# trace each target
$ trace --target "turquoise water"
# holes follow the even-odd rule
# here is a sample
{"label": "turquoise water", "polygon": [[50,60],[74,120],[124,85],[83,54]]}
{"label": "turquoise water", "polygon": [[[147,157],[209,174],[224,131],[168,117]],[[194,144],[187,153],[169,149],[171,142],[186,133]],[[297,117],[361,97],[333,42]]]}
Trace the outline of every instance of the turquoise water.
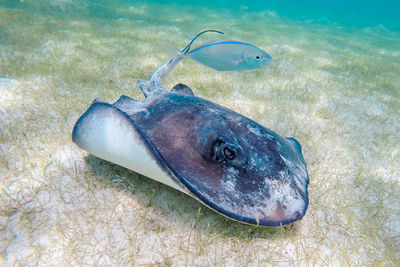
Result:
{"label": "turquoise water", "polygon": [[[400,10],[400,3],[394,0],[376,1],[363,1],[361,0],[347,1],[342,0],[338,1],[331,1],[325,0],[321,1],[309,0],[302,1],[288,0],[252,1],[245,2],[224,0],[222,1],[210,1],[208,0],[196,5],[208,7],[234,10],[239,9],[254,12],[258,12],[262,10],[269,10],[275,12],[279,17],[283,17],[294,20],[313,22],[324,24],[334,24],[350,28],[354,27],[359,28],[371,27],[381,25],[391,30],[400,31],[400,25],[398,17],[398,13]],[[187,5],[188,1],[157,1],[160,3],[175,3],[183,5]]]}
{"label": "turquoise water", "polygon": [[[101,7],[96,9],[96,5],[100,4],[107,5],[112,2],[118,5],[130,4],[153,3],[168,5],[172,5],[198,7],[203,7],[217,9],[240,10],[247,12],[259,12],[263,10],[267,10],[275,12],[279,17],[283,17],[294,20],[306,21],[310,21],[323,24],[334,24],[350,28],[355,27],[359,28],[372,27],[381,25],[390,30],[396,31],[400,31],[400,23],[398,17],[400,9],[400,3],[395,0],[371,1],[355,0],[351,1],[339,0],[334,2],[326,0],[321,1],[311,0],[298,1],[294,0],[249,1],[245,3],[241,1],[231,1],[227,0],[213,1],[207,0],[196,3],[180,0],[173,1],[45,1],[48,3],[79,4],[89,5],[95,9],[90,12],[93,17],[99,16],[104,17],[104,11]],[[2,7],[13,8],[20,8],[24,5],[18,1],[8,1],[2,0]],[[175,10],[175,15],[179,15],[179,10]]]}
{"label": "turquoise water", "polygon": [[[400,3],[396,1],[252,1],[246,4],[229,1],[204,1],[192,5],[185,1],[75,1],[71,0],[23,1],[0,1],[0,177],[0,265],[31,264],[117,265],[148,264],[173,265],[274,265],[278,263],[299,265],[400,264],[400,41]],[[195,94],[245,115],[283,136],[293,136],[301,143],[310,178],[309,193],[310,205],[305,217],[292,225],[275,229],[251,228],[226,219],[179,192],[119,167],[86,155],[70,141],[73,124],[96,96],[113,103],[122,94],[141,100],[145,99],[136,84],[137,79],[145,79],[171,56],[164,41],[182,50],[198,32],[207,29],[216,29],[225,32],[224,36],[205,34],[197,43],[223,38],[253,43],[270,54],[274,61],[264,69],[242,72],[218,72],[185,58],[162,82],[166,89],[183,82],[191,87]]]}

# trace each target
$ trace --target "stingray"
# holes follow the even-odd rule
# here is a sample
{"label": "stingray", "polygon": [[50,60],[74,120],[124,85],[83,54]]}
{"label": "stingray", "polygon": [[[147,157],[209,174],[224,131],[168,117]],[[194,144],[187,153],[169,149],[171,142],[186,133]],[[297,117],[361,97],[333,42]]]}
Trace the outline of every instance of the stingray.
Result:
{"label": "stingray", "polygon": [[250,119],[224,107],[194,95],[192,90],[186,85],[178,84],[170,90],[163,89],[161,79],[177,58],[173,58],[157,69],[147,81],[138,81],[140,89],[146,97],[145,101],[139,101],[123,95],[114,103],[109,103],[97,98],[75,124],[72,135],[73,142],[96,157],[112,162],[172,187],[190,196],[219,213],[231,219],[248,224],[266,226],[278,226],[290,223],[300,219],[305,215],[308,205],[308,197],[307,188],[309,179],[299,142],[292,138],[284,138]]}

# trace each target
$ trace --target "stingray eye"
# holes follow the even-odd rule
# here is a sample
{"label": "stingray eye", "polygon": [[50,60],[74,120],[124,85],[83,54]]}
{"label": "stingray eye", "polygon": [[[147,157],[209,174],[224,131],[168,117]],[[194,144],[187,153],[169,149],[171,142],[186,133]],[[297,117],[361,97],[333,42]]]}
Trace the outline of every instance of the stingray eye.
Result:
{"label": "stingray eye", "polygon": [[219,137],[219,138],[213,141],[213,142],[206,146],[204,152],[202,152],[203,157],[208,161],[217,162],[221,164],[226,164],[231,166],[240,167],[244,166],[247,162],[248,156],[243,150],[240,145],[236,144],[237,143],[226,142],[223,137]]}
{"label": "stingray eye", "polygon": [[258,55],[257,54],[255,58],[258,62],[259,61],[262,59],[262,56]]}
{"label": "stingray eye", "polygon": [[227,147],[225,147],[223,151],[224,155],[226,159],[231,160],[235,159],[235,153],[234,151]]}
{"label": "stingray eye", "polygon": [[241,167],[245,165],[247,161],[247,157],[246,154],[238,144],[228,143],[224,143],[221,147],[219,151],[220,159],[226,163],[232,166],[239,167]]}

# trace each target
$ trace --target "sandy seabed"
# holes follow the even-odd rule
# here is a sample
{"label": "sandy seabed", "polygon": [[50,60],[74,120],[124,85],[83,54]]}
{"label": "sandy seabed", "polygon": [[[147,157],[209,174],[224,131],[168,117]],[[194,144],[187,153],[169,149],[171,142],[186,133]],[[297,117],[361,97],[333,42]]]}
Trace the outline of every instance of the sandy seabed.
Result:
{"label": "sandy seabed", "polygon": [[[12,9],[7,1],[0,5],[0,202],[0,266],[133,265],[267,266],[308,265],[373,265],[400,266],[400,35],[382,27],[355,29],[285,19],[270,11],[251,11],[154,4],[142,2],[135,4],[100,1],[95,5],[82,1],[43,1],[19,3]],[[210,28],[222,30],[228,39],[249,41],[264,49],[275,59],[267,69],[245,72],[217,72],[185,59],[163,82],[167,89],[180,82],[189,85],[197,95],[239,112],[283,136],[293,136],[301,143],[310,176],[309,195],[310,204],[306,216],[302,220],[283,227],[265,228],[243,225],[220,216],[184,194],[133,172],[91,156],[74,145],[70,139],[73,124],[96,96],[113,103],[122,94],[144,100],[135,80],[148,78],[154,69],[169,58],[169,52],[160,45],[164,41],[182,49],[197,32]],[[203,40],[220,38],[210,33]]]}

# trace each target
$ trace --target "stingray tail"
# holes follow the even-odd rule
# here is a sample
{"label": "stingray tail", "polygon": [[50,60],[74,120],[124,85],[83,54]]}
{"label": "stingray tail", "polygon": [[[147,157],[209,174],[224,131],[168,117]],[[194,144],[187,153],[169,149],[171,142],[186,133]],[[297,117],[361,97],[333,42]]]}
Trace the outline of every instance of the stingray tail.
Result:
{"label": "stingray tail", "polygon": [[178,53],[180,54],[175,55],[169,59],[169,60],[159,67],[154,71],[150,78],[144,81],[140,80],[138,80],[138,84],[140,88],[146,97],[146,98],[150,96],[156,92],[160,92],[166,90],[162,87],[161,80],[161,79],[169,73],[180,61],[184,56],[182,53]]}
{"label": "stingray tail", "polygon": [[167,64],[167,65],[162,75],[162,77],[163,77],[170,73],[177,64],[183,59],[185,55],[178,51],[178,53],[172,57],[171,58]]}

